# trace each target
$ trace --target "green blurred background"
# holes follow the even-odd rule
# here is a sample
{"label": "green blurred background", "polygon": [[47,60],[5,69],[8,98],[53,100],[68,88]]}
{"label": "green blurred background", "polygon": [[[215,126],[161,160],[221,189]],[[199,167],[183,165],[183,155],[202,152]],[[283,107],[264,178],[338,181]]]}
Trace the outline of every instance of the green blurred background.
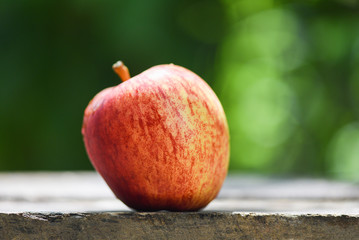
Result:
{"label": "green blurred background", "polygon": [[201,1],[177,0],[125,0],[86,0],[56,1],[34,0],[0,1],[0,171],[25,170],[83,170],[92,169],[84,148],[80,131],[84,109],[95,94],[106,87],[117,85],[120,81],[111,68],[112,63],[120,59],[129,67],[131,74],[135,75],[157,64],[174,63],[188,68],[200,75],[211,85],[221,100],[227,115],[231,136],[231,155],[230,170],[258,174],[316,176],[354,180],[359,180],[359,4],[357,0],[315,0],[309,1],[243,0]]}

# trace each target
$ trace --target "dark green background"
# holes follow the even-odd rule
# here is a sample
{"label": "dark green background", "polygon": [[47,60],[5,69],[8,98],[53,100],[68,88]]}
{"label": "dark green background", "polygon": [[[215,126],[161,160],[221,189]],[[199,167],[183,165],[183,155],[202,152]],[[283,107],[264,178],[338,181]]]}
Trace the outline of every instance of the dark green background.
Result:
{"label": "dark green background", "polygon": [[111,65],[118,60],[124,60],[133,76],[155,65],[165,63],[174,63],[188,68],[200,75],[211,85],[223,103],[231,131],[231,170],[244,172],[286,175],[291,174],[332,177],[344,179],[358,180],[359,162],[359,67],[359,4],[357,0],[275,1],[268,0],[256,1],[251,0],[195,1],[166,0],[50,1],[31,0],[15,1],[6,0],[0,2],[0,170],[79,170],[92,169],[85,152],[80,131],[84,109],[95,94],[104,88],[118,84],[121,80],[112,72]]}

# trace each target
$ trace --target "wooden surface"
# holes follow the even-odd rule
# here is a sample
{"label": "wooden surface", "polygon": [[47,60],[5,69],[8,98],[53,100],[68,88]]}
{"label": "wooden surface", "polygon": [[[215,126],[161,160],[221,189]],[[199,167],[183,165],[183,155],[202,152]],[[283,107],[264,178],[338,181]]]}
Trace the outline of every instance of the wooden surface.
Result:
{"label": "wooden surface", "polygon": [[[342,214],[355,215],[359,214],[359,185],[353,183],[339,182],[317,179],[279,179],[239,175],[230,175],[226,180],[219,196],[206,207],[204,211],[258,212],[271,213],[312,214]],[[6,213],[13,212],[74,212],[97,211],[131,211],[121,201],[117,200],[100,176],[94,172],[62,172],[58,173],[0,173],[0,212]]]}
{"label": "wooden surface", "polygon": [[359,239],[359,185],[352,183],[331,181],[320,179],[280,179],[240,175],[229,175],[218,197],[201,212],[185,213],[158,212],[154,213],[141,213],[132,211],[121,202],[117,200],[99,175],[94,172],[62,172],[58,173],[0,173],[0,239],[115,239],[119,238],[148,239],[216,239],[221,238],[236,239],[240,237],[244,239]]}

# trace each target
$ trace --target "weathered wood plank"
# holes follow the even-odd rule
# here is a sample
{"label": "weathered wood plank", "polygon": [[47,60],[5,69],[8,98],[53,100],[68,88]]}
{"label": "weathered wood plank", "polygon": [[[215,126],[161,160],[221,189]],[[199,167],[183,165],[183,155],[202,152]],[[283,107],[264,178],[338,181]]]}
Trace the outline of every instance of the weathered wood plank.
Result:
{"label": "weathered wood plank", "polygon": [[132,211],[120,201],[116,199],[99,175],[94,172],[66,172],[62,173],[0,173],[0,239],[359,239],[359,185],[352,183],[331,181],[320,179],[279,179],[238,175],[232,175],[228,177],[218,197],[202,211],[187,213],[165,212],[144,213]]}
{"label": "weathered wood plank", "polygon": [[325,239],[359,239],[359,217],[341,216],[296,215],[258,214],[223,213],[213,212],[179,213],[161,212],[154,213],[122,212],[105,212],[103,213],[59,214],[36,214],[32,213],[10,214],[0,214],[0,239],[207,239]]}

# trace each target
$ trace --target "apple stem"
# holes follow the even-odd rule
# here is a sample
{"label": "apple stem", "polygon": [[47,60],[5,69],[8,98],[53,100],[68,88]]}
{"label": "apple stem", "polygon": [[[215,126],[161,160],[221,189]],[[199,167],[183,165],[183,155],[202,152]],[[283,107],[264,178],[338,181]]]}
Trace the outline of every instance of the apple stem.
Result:
{"label": "apple stem", "polygon": [[129,72],[128,68],[124,65],[122,61],[117,61],[112,67],[115,72],[116,72],[123,82],[124,82],[129,79],[131,78]]}

